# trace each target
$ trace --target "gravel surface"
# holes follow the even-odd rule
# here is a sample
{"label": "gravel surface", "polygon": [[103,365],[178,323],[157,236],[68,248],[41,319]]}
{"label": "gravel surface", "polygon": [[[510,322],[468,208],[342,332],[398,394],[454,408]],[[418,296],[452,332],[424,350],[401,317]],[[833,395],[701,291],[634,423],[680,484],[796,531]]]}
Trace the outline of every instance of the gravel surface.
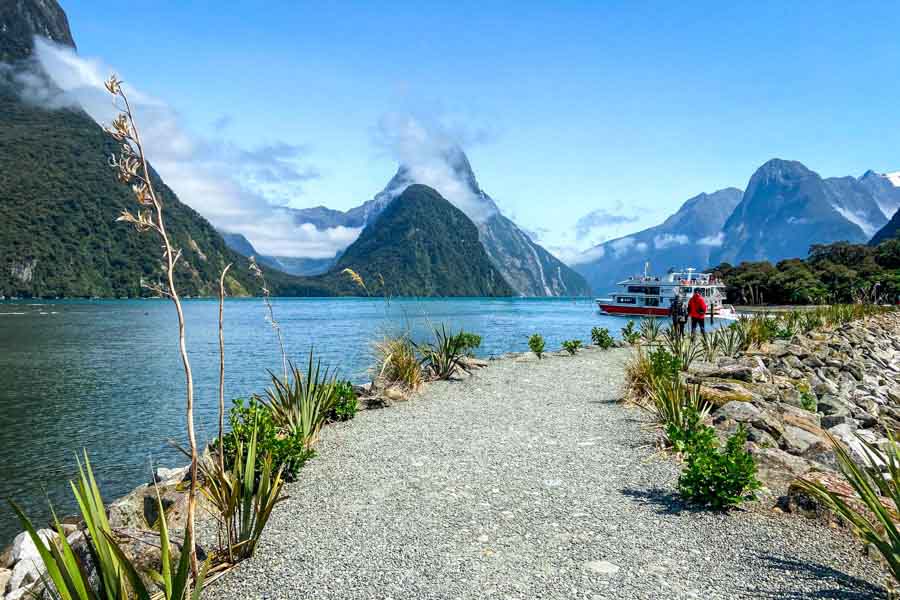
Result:
{"label": "gravel surface", "polygon": [[679,503],[675,489],[679,466],[653,449],[653,435],[638,412],[618,404],[627,350],[587,350],[574,357],[550,356],[539,362],[529,357],[497,361],[467,381],[432,383],[416,398],[383,410],[364,411],[352,422],[326,428],[318,457],[304,468],[300,482],[289,486],[290,499],[277,508],[255,557],[209,588],[206,598],[657,598],[671,599],[794,598],[882,598],[884,575],[847,534],[757,507],[725,515],[693,510]]}

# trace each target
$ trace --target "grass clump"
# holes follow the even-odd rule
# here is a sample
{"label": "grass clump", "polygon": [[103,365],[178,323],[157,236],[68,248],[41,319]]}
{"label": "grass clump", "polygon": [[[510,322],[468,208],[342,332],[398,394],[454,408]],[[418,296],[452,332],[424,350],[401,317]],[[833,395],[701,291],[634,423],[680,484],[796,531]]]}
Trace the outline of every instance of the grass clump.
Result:
{"label": "grass clump", "polygon": [[407,335],[392,337],[386,337],[374,344],[375,365],[372,370],[373,380],[377,387],[385,388],[396,387],[406,391],[415,391],[420,387],[424,379],[421,365],[414,344]]}
{"label": "grass clump", "polygon": [[602,349],[606,349],[610,348],[614,345],[614,341],[610,334],[609,330],[606,328],[594,327],[591,331],[591,337],[593,344]]}
{"label": "grass clump", "polygon": [[562,342],[562,349],[566,351],[570,355],[574,356],[582,346],[582,341],[576,339],[574,340],[567,340]]}
{"label": "grass clump", "polygon": [[536,355],[539,360],[542,359],[545,347],[545,342],[543,337],[539,334],[535,333],[536,334],[531,335],[528,341],[529,349]]}

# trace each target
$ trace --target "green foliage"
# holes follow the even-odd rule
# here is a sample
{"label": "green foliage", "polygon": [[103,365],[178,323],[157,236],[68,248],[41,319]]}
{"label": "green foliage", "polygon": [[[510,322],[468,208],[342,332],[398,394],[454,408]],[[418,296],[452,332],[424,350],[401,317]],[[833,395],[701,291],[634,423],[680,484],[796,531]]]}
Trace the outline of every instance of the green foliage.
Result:
{"label": "green foliage", "polygon": [[480,240],[477,227],[466,215],[434,190],[424,185],[416,184],[410,186],[386,207],[376,220],[363,230],[358,239],[343,252],[335,267],[327,274],[315,279],[335,288],[342,294],[359,295],[358,285],[340,273],[347,268],[351,269],[367,282],[374,281],[379,275],[390,284],[391,296],[512,296],[515,292],[494,265]]}
{"label": "green foliage", "polygon": [[[85,539],[90,557],[89,564],[71,546],[61,523],[55,519],[54,525],[58,538],[46,543],[38,534],[32,523],[17,504],[10,502],[11,506],[37,549],[46,570],[45,583],[52,584],[50,595],[58,600],[150,600],[151,594],[136,566],[121,548],[107,520],[105,506],[86,453],[84,466],[79,462],[79,480],[70,484],[80,509],[86,532]],[[209,563],[203,564],[192,593],[190,575],[190,553],[183,550],[192,547],[192,540],[187,537],[177,562],[173,557],[166,519],[160,520],[160,556],[161,572],[151,571],[145,574],[160,585],[165,600],[199,600]],[[157,509],[160,515],[166,514],[161,499],[157,493]],[[96,577],[91,577],[91,565],[96,569]]]}
{"label": "green foliage", "polygon": [[797,483],[812,495],[820,499],[836,513],[848,521],[856,535],[865,543],[874,546],[881,555],[893,578],[894,588],[900,580],[900,532],[897,525],[897,516],[900,512],[900,447],[888,428],[888,443],[880,447],[866,440],[857,434],[857,438],[865,449],[865,466],[858,465],[849,454],[843,444],[829,435],[842,474],[856,493],[864,509],[841,494],[830,490],[820,483],[801,479]]}
{"label": "green foliage", "polygon": [[570,355],[575,355],[582,346],[582,340],[567,340],[562,342],[562,349],[566,351]]}
{"label": "green foliage", "polygon": [[336,381],[334,376],[329,377],[329,370],[321,371],[321,361],[314,363],[314,353],[310,350],[307,371],[305,376],[293,363],[289,363],[289,378],[286,380],[270,371],[272,386],[266,390],[266,397],[263,401],[271,413],[275,424],[289,434],[299,436],[305,447],[311,449],[317,441],[319,432],[330,414],[338,398],[334,392]]}
{"label": "green foliage", "polygon": [[346,421],[354,418],[358,410],[358,401],[356,393],[352,384],[348,381],[340,381],[335,384],[334,391],[336,398],[329,416],[329,420],[334,421]]}
{"label": "green foliage", "polygon": [[421,362],[424,367],[436,379],[446,380],[453,376],[458,369],[465,369],[463,361],[466,355],[465,339],[462,332],[455,335],[448,333],[445,325],[441,324],[440,328],[433,328],[433,340],[425,344],[415,345],[422,357]]}
{"label": "green foliage", "polygon": [[665,330],[664,339],[664,345],[668,352],[678,358],[682,371],[688,371],[695,360],[700,359],[704,354],[704,349],[702,337],[699,341],[690,336],[680,335],[673,329],[670,328]]}
{"label": "green foliage", "polygon": [[681,369],[681,361],[679,357],[674,355],[664,348],[660,347],[649,352],[647,355],[649,362],[649,371],[652,378],[657,379],[676,380]]}
{"label": "green foliage", "polygon": [[[156,240],[116,221],[123,209],[131,208],[135,200],[129,187],[121,185],[108,164],[109,156],[120,151],[119,145],[82,110],[49,110],[22,101],[0,74],[0,199],[0,295],[22,297],[144,297],[152,294],[141,286],[141,280],[155,283],[162,278],[159,247]],[[176,269],[176,287],[185,296],[215,296],[220,272],[228,262],[236,264],[225,281],[230,295],[248,295],[258,289],[247,270],[248,260],[229,250],[220,234],[201,215],[179,201],[172,191],[154,174],[154,186],[165,205],[167,231],[182,254]],[[274,295],[303,295],[306,290],[302,280],[275,272],[267,272]],[[13,271],[32,265],[31,279],[16,277]]]}
{"label": "green foliage", "polygon": [[636,331],[634,321],[629,320],[625,327],[624,326],[621,330],[622,339],[626,341],[630,345],[634,345],[640,340],[641,336],[640,332]]}
{"label": "green foliage", "polygon": [[204,461],[200,463],[204,482],[202,490],[210,505],[214,507],[231,563],[252,556],[276,504],[285,499],[280,495],[284,484],[281,468],[274,468],[271,454],[265,454],[262,459],[262,468],[257,472],[259,448],[255,423],[251,428],[249,443],[245,444],[243,440],[238,441],[232,465],[223,471],[218,464]]}
{"label": "green foliage", "polygon": [[689,421],[695,429],[672,433],[684,449],[685,465],[678,482],[680,492],[687,500],[716,509],[727,509],[738,505],[743,501],[754,497],[753,492],[761,486],[756,477],[756,466],[753,457],[744,449],[747,433],[741,424],[738,429],[727,441],[724,449],[719,449],[718,442],[713,429],[692,416]]}
{"label": "green foliage", "polygon": [[[237,459],[239,447],[247,447],[255,432],[257,439],[257,447],[255,471],[258,477],[263,470],[265,457],[271,457],[274,469],[282,469],[284,479],[294,482],[300,470],[308,460],[315,456],[315,451],[308,447],[301,431],[286,429],[277,423],[271,409],[257,398],[253,397],[246,406],[243,399],[235,399],[229,416],[231,429],[223,438],[224,451],[223,456],[226,468],[233,468]],[[217,450],[217,440],[211,446]]]}
{"label": "green foliage", "polygon": [[825,245],[812,245],[807,260],[791,259],[781,261],[775,267],[767,262],[746,262],[734,267],[726,263],[715,268],[715,272],[726,282],[728,302],[740,304],[820,304],[824,303],[891,302],[900,295],[900,240],[892,239],[873,247],[842,242]]}
{"label": "green foliage", "polygon": [[462,351],[468,356],[473,356],[475,350],[481,346],[482,338],[480,335],[473,333],[461,331],[457,335],[457,341]]}
{"label": "green foliage", "polygon": [[611,348],[615,343],[607,328],[594,327],[591,331],[591,336],[593,344],[603,349]]}
{"label": "green foliage", "polygon": [[545,346],[545,342],[543,337],[539,334],[535,333],[536,334],[531,335],[528,341],[529,349],[541,360],[544,352]]}
{"label": "green foliage", "polygon": [[671,420],[665,426],[666,439],[673,450],[684,455],[691,449],[697,447],[707,447],[716,443],[716,435],[714,429],[703,424],[707,412],[702,412],[693,406],[684,406],[679,420]]}

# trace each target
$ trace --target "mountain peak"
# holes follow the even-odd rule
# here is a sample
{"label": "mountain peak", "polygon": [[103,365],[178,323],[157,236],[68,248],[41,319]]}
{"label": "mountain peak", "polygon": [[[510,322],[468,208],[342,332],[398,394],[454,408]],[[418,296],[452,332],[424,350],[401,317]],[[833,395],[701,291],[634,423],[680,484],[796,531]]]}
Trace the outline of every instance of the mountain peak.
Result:
{"label": "mountain peak", "polygon": [[76,47],[71,32],[66,14],[56,0],[1,0],[0,5],[0,62],[11,62],[29,58],[33,52],[35,36],[43,37],[53,42],[74,48]]}

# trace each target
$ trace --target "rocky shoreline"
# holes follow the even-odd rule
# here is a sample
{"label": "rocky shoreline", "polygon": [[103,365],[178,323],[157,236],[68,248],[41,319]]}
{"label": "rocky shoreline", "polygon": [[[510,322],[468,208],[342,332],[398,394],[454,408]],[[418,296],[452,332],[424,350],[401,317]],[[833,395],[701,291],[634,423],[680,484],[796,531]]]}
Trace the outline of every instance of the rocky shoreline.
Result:
{"label": "rocky shoreline", "polygon": [[877,445],[887,444],[887,430],[897,431],[900,426],[900,312],[890,312],[850,322],[831,330],[798,334],[789,340],[777,340],[736,358],[722,357],[714,363],[696,363],[687,375],[686,383],[699,385],[701,396],[713,405],[712,422],[722,436],[731,435],[741,423],[748,431],[749,448],[756,460],[761,481],[767,486],[768,495],[784,510],[806,514],[822,514],[822,508],[791,484],[799,477],[813,478],[837,486],[842,485],[830,436],[844,445],[857,462],[864,463],[865,450],[857,435]]}
{"label": "rocky shoreline", "polygon": [[[886,428],[897,429],[900,419],[900,313],[893,312],[848,323],[830,331],[796,335],[790,340],[779,340],[735,358],[723,357],[712,363],[696,363],[686,375],[686,382],[698,385],[702,396],[714,405],[711,421],[722,436],[727,436],[741,424],[749,430],[748,445],[757,462],[760,479],[767,487],[764,499],[779,510],[832,521],[834,517],[792,485],[798,477],[814,478],[836,488],[844,484],[836,471],[836,459],[826,432],[845,444],[853,456],[861,460],[863,449],[853,434],[858,434],[877,444],[887,442]],[[156,519],[155,490],[159,488],[170,529],[182,529],[186,510],[186,480],[189,467],[156,470],[155,479],[109,504],[110,525],[133,541],[126,550],[150,566],[156,558],[145,538]],[[28,535],[22,532],[0,555],[0,600],[18,600],[29,597],[40,578],[40,558]],[[388,392],[379,397],[365,397],[369,389],[361,386],[361,409],[384,407],[402,400],[401,395]],[[475,372],[495,362],[528,362],[536,360],[529,353],[503,355],[490,361],[472,360],[468,366]],[[214,522],[201,519],[198,529],[201,546],[214,540]],[[77,546],[84,536],[73,518],[63,525],[70,543]],[[45,540],[56,535],[51,529],[41,529],[40,534]],[[463,373],[458,379],[470,379],[474,375]],[[586,354],[602,352],[592,348]],[[198,516],[206,514],[201,505]]]}

